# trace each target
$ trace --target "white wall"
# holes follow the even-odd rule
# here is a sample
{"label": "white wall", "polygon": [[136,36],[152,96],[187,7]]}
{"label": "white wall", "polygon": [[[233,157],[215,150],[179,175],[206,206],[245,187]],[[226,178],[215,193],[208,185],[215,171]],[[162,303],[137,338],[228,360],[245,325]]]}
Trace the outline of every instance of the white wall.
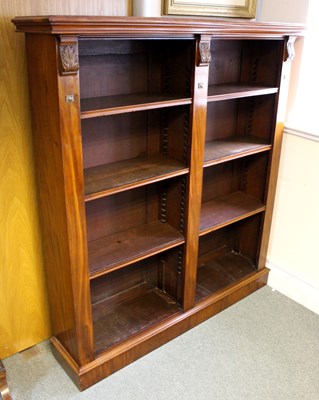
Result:
{"label": "white wall", "polygon": [[271,269],[269,280],[269,285],[319,314],[319,260],[318,255],[319,237],[318,233],[319,217],[319,137],[317,141],[302,137],[286,132],[284,136],[273,222],[268,253],[268,265]]}
{"label": "white wall", "polygon": [[[293,62],[287,114],[292,121],[298,117],[298,127],[291,123],[285,129],[273,221],[268,254],[268,266],[271,270],[268,282],[270,286],[319,314],[319,260],[317,249],[319,242],[319,138],[311,134],[307,127],[307,119],[302,108],[297,104],[311,105],[318,100],[310,95],[306,96],[299,90],[301,85],[298,79],[301,67],[301,57],[303,53],[302,40],[296,46],[298,54],[295,61]],[[259,13],[256,18],[261,21],[306,22],[310,2],[315,0],[259,0]]]}
{"label": "white wall", "polygon": [[306,22],[308,10],[309,0],[258,0],[258,14],[257,19],[258,19],[264,22],[291,22],[302,23]]}

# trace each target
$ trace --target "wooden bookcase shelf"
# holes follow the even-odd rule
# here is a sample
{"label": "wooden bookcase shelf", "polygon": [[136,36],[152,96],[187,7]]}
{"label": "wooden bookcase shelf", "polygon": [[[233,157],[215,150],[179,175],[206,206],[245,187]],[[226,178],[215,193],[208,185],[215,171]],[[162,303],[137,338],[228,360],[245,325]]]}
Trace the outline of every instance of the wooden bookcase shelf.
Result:
{"label": "wooden bookcase shelf", "polygon": [[18,17],[13,20],[17,30],[25,33],[27,59],[41,223],[43,230],[43,246],[53,333],[52,341],[55,355],[80,389],[85,389],[205,320],[266,284],[268,271],[265,265],[278,169],[283,124],[278,109],[283,67],[288,75],[294,38],[303,35],[303,28],[296,25],[267,24],[206,19],[48,16],[44,17]]}
{"label": "wooden bookcase shelf", "polygon": [[209,86],[208,91],[208,96],[207,101],[209,102],[227,100],[257,96],[272,94],[278,93],[278,87],[269,87],[247,84],[217,84]]}
{"label": "wooden bookcase shelf", "polygon": [[148,110],[183,105],[191,104],[191,98],[183,98],[183,96],[179,96],[151,94],[146,93],[146,94],[141,93],[141,94],[107,96],[85,99],[81,99],[81,118],[84,119],[119,114],[127,112],[132,112]]}
{"label": "wooden bookcase shelf", "polygon": [[153,222],[130,229],[105,237],[100,238],[88,243],[88,252],[91,278],[99,276],[105,273],[127,265],[136,261],[158,253],[164,250],[183,244],[185,240],[182,234],[176,229],[167,224],[159,221]]}
{"label": "wooden bookcase shelf", "polygon": [[242,192],[236,192],[220,197],[219,198],[204,202],[201,209],[201,215],[199,235],[203,235],[210,232],[221,228],[225,226],[246,218],[252,215],[265,211],[265,206],[258,198],[246,194]]}
{"label": "wooden bookcase shelf", "polygon": [[204,161],[204,167],[210,166],[227,161],[267,151],[271,149],[271,145],[267,143],[264,139],[258,137],[246,136],[237,136],[218,140],[213,140],[206,142],[205,146]]}
{"label": "wooden bookcase shelf", "polygon": [[128,160],[120,161],[108,164],[104,164],[89,168],[84,170],[85,201],[89,201],[107,195],[115,193],[132,188],[156,182],[181,175],[187,174],[189,170],[183,163],[169,157],[158,154],[159,155],[144,156]]}

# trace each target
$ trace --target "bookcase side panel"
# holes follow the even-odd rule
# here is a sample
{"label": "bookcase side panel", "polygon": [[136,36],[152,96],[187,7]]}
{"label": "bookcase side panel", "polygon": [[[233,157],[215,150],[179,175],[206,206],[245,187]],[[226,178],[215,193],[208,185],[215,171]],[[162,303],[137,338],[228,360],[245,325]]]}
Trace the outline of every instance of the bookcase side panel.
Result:
{"label": "bookcase side panel", "polygon": [[[72,273],[74,243],[70,245],[70,213],[68,209],[66,196],[69,190],[65,178],[65,156],[62,149],[65,143],[61,129],[62,124],[59,103],[58,66],[58,50],[56,38],[50,35],[40,35],[26,34],[26,45],[30,93],[30,100],[32,107],[33,137],[35,153],[35,165],[38,181],[38,193],[42,231],[42,237],[51,319],[53,334],[76,362],[81,363],[91,359],[90,352],[82,349],[78,342],[79,314],[74,304],[74,294],[83,291],[74,286],[75,282]],[[76,126],[71,128],[75,132]]]}
{"label": "bookcase side panel", "polygon": [[[64,194],[66,201],[66,212],[68,235],[68,242],[73,294],[73,299],[76,322],[76,338],[79,364],[83,365],[93,360],[93,332],[88,263],[88,252],[84,198],[84,184],[81,129],[80,118],[80,104],[78,63],[77,52],[78,41],[77,37],[59,36],[58,41],[60,60],[59,59],[60,72],[58,76],[60,123],[62,146],[62,156],[64,175]],[[67,57],[67,66],[65,66],[63,52],[69,46],[71,56],[74,52],[75,56]]]}
{"label": "bookcase side panel", "polygon": [[277,58],[276,62],[278,66],[277,83],[280,90],[277,96],[273,112],[271,116],[272,120],[272,131],[273,135],[271,157],[269,164],[268,180],[267,185],[267,191],[265,192],[266,210],[260,245],[259,258],[257,262],[258,269],[265,268],[268,247],[275,199],[281,151],[283,136],[286,103],[288,86],[285,82],[286,77],[289,76],[289,72],[291,65],[291,59],[286,60],[287,52],[287,45],[289,37],[287,37],[281,41],[281,46],[277,48]]}

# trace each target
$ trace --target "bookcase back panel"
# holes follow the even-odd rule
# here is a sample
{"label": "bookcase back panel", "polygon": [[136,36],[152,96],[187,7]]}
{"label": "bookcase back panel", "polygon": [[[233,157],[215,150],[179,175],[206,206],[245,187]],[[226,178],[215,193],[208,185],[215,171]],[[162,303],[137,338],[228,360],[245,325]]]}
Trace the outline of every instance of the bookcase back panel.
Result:
{"label": "bookcase back panel", "polygon": [[282,66],[282,62],[274,62],[274,60],[283,60],[285,41],[286,40],[281,39],[277,40],[253,40],[244,42],[242,53],[242,61],[241,82],[251,82],[259,84],[274,86],[279,86],[280,82],[280,75]]}
{"label": "bookcase back panel", "polygon": [[229,101],[224,101],[208,103],[207,110],[206,135],[206,142],[234,136],[236,135],[237,125],[237,119],[238,101],[234,100],[227,100]]}
{"label": "bookcase back panel", "polygon": [[263,221],[263,214],[250,217],[208,234],[200,237],[199,242],[198,267],[199,267],[208,260],[213,260],[232,252],[241,254],[249,258],[253,266],[256,267],[256,260],[259,243],[261,225]]}
{"label": "bookcase back panel", "polygon": [[104,197],[87,203],[86,208],[87,232],[89,242],[90,241],[119,232],[156,221],[167,223],[179,231],[181,227],[181,211],[180,205],[183,192],[183,178],[178,178],[152,185],[122,192],[114,195]]}
{"label": "bookcase back panel", "polygon": [[103,164],[132,159],[139,157],[155,155],[160,153],[169,157],[180,161],[187,165],[188,161],[188,156],[190,136],[190,113],[189,106],[181,106],[179,107],[165,108],[161,110],[144,111],[83,120],[82,123],[82,134],[83,158],[84,168],[88,168]]}
{"label": "bookcase back panel", "polygon": [[265,96],[259,96],[238,100],[237,119],[237,125],[236,134],[239,135],[251,136],[263,139],[267,143],[271,144],[273,142],[273,138],[275,125],[275,112],[277,105],[277,95],[267,95]]}
{"label": "bookcase back panel", "polygon": [[203,185],[202,202],[206,202],[210,200],[236,192],[241,191],[264,201],[265,187],[268,169],[268,154],[258,154],[258,155],[224,163],[211,167],[205,168],[204,171]]}
{"label": "bookcase back panel", "polygon": [[280,65],[272,60],[277,59],[279,54],[282,58],[284,42],[283,40],[275,40],[271,41],[263,40],[218,40],[212,39],[211,44],[211,52],[212,60],[209,72],[209,84],[212,85],[230,83],[252,83],[273,86],[278,86],[278,81],[280,69]]}
{"label": "bookcase back panel", "polygon": [[131,40],[80,40],[79,50],[80,58],[80,86],[82,99],[88,98],[145,93],[182,93],[185,97],[190,97],[191,61],[190,55],[194,47],[194,41],[186,40],[169,40],[169,46],[167,41]]}
{"label": "bookcase back panel", "polygon": [[189,153],[191,137],[191,120],[190,115],[191,111],[189,106],[185,106],[181,107],[175,107],[163,109],[159,116],[161,129],[161,152],[173,158],[182,162],[187,166],[189,165]]}
{"label": "bookcase back panel", "polygon": [[168,294],[173,298],[177,299],[181,289],[179,286],[181,283],[178,268],[179,262],[183,262],[179,259],[182,249],[176,248],[165,252],[147,259],[110,273],[95,279],[91,280],[91,301],[93,306],[103,301],[105,306],[120,303],[130,298],[136,297],[147,291],[157,288]]}
{"label": "bookcase back panel", "polygon": [[256,268],[265,267],[257,264],[260,246],[262,232],[264,220],[264,212],[255,216],[242,221],[239,225],[240,238],[238,237],[237,241],[237,245],[238,253],[242,254],[248,257],[253,263]]}
{"label": "bookcase back panel", "polygon": [[256,262],[260,241],[260,237],[262,218],[261,214],[236,223],[212,233],[200,237],[197,278],[197,291],[196,293],[197,301],[219,290],[224,289],[228,286],[235,283],[256,271]]}
{"label": "bookcase back panel", "polygon": [[[109,196],[90,202],[86,204],[87,229],[88,239],[90,241],[122,231],[126,230],[139,225],[146,224],[151,217],[155,219],[158,213],[157,203],[154,200],[154,194],[149,191],[144,187],[130,191],[126,191],[113,196]],[[155,213],[150,211],[155,206],[156,208]]]}
{"label": "bookcase back panel", "polygon": [[[102,164],[114,162],[138,157],[147,152],[147,129],[148,123],[147,118],[147,114],[143,113],[129,113],[124,115],[116,115],[111,117],[97,118],[89,119],[82,121],[82,133],[83,157],[84,169]],[[154,146],[158,141],[158,135],[152,138],[152,142]]]}
{"label": "bookcase back panel", "polygon": [[[83,77],[81,88],[81,97],[85,98],[89,97],[112,96],[124,93],[124,94],[147,92],[147,55],[143,54],[126,55],[116,56],[117,55],[99,56],[95,56],[93,66],[90,58],[87,63],[81,59],[81,77]],[[96,85],[92,84],[96,80],[96,76],[103,77]],[[114,79],[115,75],[119,79]]]}
{"label": "bookcase back panel", "polygon": [[217,84],[232,83],[236,83],[240,81],[242,55],[241,42],[233,41],[227,41],[211,40],[211,55],[212,59],[209,70],[209,85]]}
{"label": "bookcase back panel", "polygon": [[178,269],[180,250],[174,249],[106,275],[91,281],[92,310],[94,327],[95,347],[97,353],[122,341],[150,327],[178,311],[178,298],[181,292],[181,275]]}
{"label": "bookcase back panel", "polygon": [[242,136],[249,137],[256,137],[261,139],[266,143],[271,143],[273,138],[274,122],[273,115],[276,105],[276,95],[266,95],[246,98],[235,100],[228,100],[208,103],[207,112],[206,137],[206,142],[215,140],[231,138]]}
{"label": "bookcase back panel", "polygon": [[148,261],[140,262],[93,280],[91,282],[91,300],[93,306],[98,304],[104,302],[103,307],[110,307],[111,305],[115,305],[129,299],[132,299],[148,291],[157,287],[158,277],[157,264]]}

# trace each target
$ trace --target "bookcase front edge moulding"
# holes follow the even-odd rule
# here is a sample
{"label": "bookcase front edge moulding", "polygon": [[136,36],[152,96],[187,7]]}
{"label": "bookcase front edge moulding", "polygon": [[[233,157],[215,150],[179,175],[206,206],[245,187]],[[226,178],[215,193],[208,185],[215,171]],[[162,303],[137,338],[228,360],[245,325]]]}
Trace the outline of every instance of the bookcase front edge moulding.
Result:
{"label": "bookcase front edge moulding", "polygon": [[52,342],[56,357],[81,391],[228,307],[266,284],[268,271],[265,265],[281,145],[282,125],[277,116],[283,65],[292,59],[294,38],[303,35],[303,27],[297,25],[179,18],[92,17],[51,16],[47,17],[17,17],[13,21],[18,32],[25,32],[28,73],[40,210],[43,232],[43,248],[53,333]]}

